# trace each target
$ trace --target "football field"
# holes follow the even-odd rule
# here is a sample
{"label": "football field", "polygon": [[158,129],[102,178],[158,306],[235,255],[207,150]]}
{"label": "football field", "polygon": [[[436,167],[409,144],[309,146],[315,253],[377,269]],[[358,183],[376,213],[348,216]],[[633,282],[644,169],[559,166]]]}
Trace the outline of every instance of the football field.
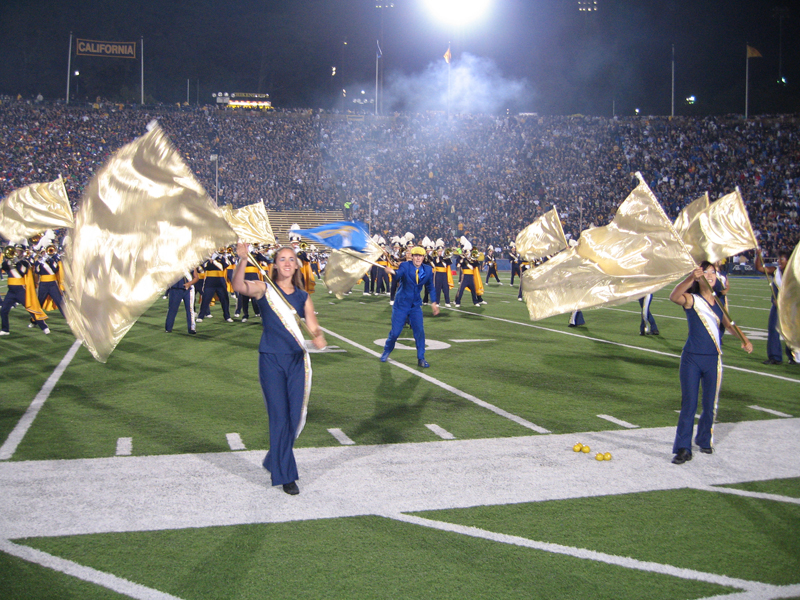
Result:
{"label": "football field", "polygon": [[[49,337],[29,328],[21,307],[11,312],[11,334],[0,341],[0,597],[5,598],[412,598],[759,599],[800,597],[800,365],[764,365],[770,292],[764,278],[732,278],[728,309],[756,347],[748,356],[731,335],[724,338],[724,371],[712,456],[695,451],[693,461],[673,466],[671,448],[681,401],[677,367],[687,328],[682,309],[666,300],[671,286],[656,294],[652,307],[661,335],[639,336],[639,303],[585,311],[586,327],[568,328],[566,314],[533,323],[504,272],[502,286],[487,284],[484,307],[443,308],[436,318],[424,307],[430,369],[417,369],[412,333],[407,329],[387,364],[378,361],[391,322],[388,296],[363,296],[359,287],[341,301],[328,294],[320,281],[313,299],[330,347],[312,354],[313,384],[306,427],[295,444],[301,495],[292,497],[271,486],[261,461],[268,445],[267,420],[256,373],[260,321],[225,323],[218,304],[190,337],[181,313],[171,334],[163,332],[167,301],[158,299],[102,365],[76,343],[61,315],[51,312]],[[572,451],[576,442],[591,447],[588,453]],[[597,453],[611,453],[611,460],[596,460]]]}

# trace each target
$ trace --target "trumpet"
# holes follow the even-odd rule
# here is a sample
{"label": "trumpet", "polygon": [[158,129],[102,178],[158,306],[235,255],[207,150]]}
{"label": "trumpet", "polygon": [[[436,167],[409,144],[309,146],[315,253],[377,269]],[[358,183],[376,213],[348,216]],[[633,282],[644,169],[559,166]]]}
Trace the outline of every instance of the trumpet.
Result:
{"label": "trumpet", "polygon": [[17,249],[12,245],[8,245],[3,250],[3,255],[5,259],[10,260],[14,259],[17,255]]}
{"label": "trumpet", "polygon": [[52,256],[56,254],[57,254],[57,250],[55,246],[53,245],[48,245],[46,249],[46,253],[48,256]]}

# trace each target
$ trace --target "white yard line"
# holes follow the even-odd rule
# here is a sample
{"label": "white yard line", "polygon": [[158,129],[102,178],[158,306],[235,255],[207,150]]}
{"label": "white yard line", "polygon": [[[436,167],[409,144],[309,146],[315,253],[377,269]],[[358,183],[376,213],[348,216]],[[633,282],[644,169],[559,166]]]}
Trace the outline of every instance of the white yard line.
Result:
{"label": "white yard line", "polygon": [[52,555],[30,547],[16,544],[7,540],[0,539],[0,550],[24,560],[74,577],[106,588],[135,599],[142,600],[181,600],[178,597],[134,583],[128,580]]}
{"label": "white yard line", "polygon": [[132,437],[123,437],[117,439],[116,450],[116,456],[130,456],[132,453]]}
{"label": "white yard line", "polygon": [[427,424],[424,426],[442,439],[450,440],[455,439],[454,435],[443,428],[436,424]]}
{"label": "white yard line", "polygon": [[608,421],[629,429],[639,428],[639,426],[630,423],[616,418],[615,417],[603,414],[598,414],[597,417]]}
{"label": "white yard line", "polygon": [[6,460],[11,458],[35,419],[39,411],[47,399],[62,375],[81,346],[81,342],[76,340],[53,372],[46,381],[24,414],[0,449],[0,460]]}
{"label": "white yard line", "polygon": [[[521,322],[503,318],[453,308],[445,310],[462,313],[516,325],[520,325],[549,332],[583,339],[587,340],[664,356],[675,358],[680,358],[680,355],[676,354],[608,340],[550,328],[525,322]],[[781,380],[800,384],[800,379],[782,376],[728,365],[724,365],[724,369],[737,371]]]}
{"label": "white yard line", "polygon": [[758,598],[778,598],[781,591],[778,586],[689,569],[648,561],[642,561],[628,557],[613,555],[587,549],[531,540],[527,538],[484,530],[478,528],[428,519],[412,515],[395,513],[382,516],[407,523],[501,543],[507,544],[604,563],[621,567],[709,583],[738,589],[759,594]]}
{"label": "white yard line", "polygon": [[[550,431],[504,410],[428,375],[416,369],[403,364],[389,358],[389,363],[444,389],[458,396],[492,412],[517,423],[522,426],[539,433],[546,434],[550,433]],[[324,332],[378,358],[381,356],[379,353],[330,330],[322,327]]]}

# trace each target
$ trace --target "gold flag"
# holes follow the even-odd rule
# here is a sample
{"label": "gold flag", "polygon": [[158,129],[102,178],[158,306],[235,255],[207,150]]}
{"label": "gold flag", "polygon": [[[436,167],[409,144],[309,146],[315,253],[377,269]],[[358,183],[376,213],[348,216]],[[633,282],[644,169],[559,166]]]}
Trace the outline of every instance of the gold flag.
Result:
{"label": "gold flag", "polygon": [[552,210],[538,218],[519,233],[516,238],[516,250],[522,256],[523,260],[529,261],[556,253],[568,247],[567,241],[555,205]]}
{"label": "gold flag", "polygon": [[678,233],[682,238],[688,230],[691,223],[699,213],[706,209],[709,205],[709,200],[708,193],[706,192],[681,210],[673,225]]}
{"label": "gold flag", "polygon": [[370,263],[376,262],[383,254],[383,249],[373,240],[368,237],[368,252],[361,253],[351,249],[334,250],[330,256],[324,274],[324,281],[329,291],[336,295],[337,299],[342,299],[346,293],[350,291],[357,282],[371,267]]}
{"label": "gold flag", "polygon": [[687,274],[695,267],[694,261],[658,202],[638,172],[640,184],[619,207],[613,221],[608,225],[587,230],[582,233],[578,245],[562,252],[540,266],[525,272],[522,278],[522,291],[532,320],[537,320],[558,314],[605,305],[621,304],[655,291]]}
{"label": "gold flag", "polygon": [[749,58],[753,58],[762,57],[761,53],[755,48],[751,46],[747,45],[746,48],[746,56],[749,60]]}
{"label": "gold flag", "polygon": [[274,244],[276,240],[271,227],[268,215],[263,203],[259,202],[234,210],[228,204],[221,210],[226,221],[236,233],[241,241],[252,243],[269,244]]}
{"label": "gold flag", "polygon": [[120,149],[93,178],[85,190],[73,233],[67,240],[62,266],[64,270],[64,311],[72,331],[98,361],[104,362],[134,323],[170,285],[220,247],[235,242],[236,235],[185,164],[157,123],[146,134]]}
{"label": "gold flag", "polygon": [[787,344],[795,351],[800,350],[800,258],[798,250],[800,244],[798,244],[793,251],[782,274],[782,278],[778,295],[777,307],[779,322],[779,328]]}
{"label": "gold flag", "polygon": [[722,197],[697,214],[681,237],[697,263],[707,260],[712,263],[747,250],[754,249],[758,246],[739,188],[733,192]]}
{"label": "gold flag", "polygon": [[63,180],[59,178],[52,182],[32,184],[11,192],[0,205],[0,235],[15,243],[41,233],[48,229],[69,228],[74,227],[74,218]]}

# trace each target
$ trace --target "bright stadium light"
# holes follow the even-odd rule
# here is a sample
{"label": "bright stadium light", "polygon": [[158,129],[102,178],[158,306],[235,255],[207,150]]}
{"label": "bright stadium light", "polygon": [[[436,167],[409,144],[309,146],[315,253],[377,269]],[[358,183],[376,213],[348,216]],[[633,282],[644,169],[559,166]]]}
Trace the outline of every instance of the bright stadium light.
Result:
{"label": "bright stadium light", "polygon": [[460,27],[472,22],[476,21],[482,17],[491,3],[491,0],[424,0],[424,2],[431,13],[436,19],[448,25],[453,26]]}

